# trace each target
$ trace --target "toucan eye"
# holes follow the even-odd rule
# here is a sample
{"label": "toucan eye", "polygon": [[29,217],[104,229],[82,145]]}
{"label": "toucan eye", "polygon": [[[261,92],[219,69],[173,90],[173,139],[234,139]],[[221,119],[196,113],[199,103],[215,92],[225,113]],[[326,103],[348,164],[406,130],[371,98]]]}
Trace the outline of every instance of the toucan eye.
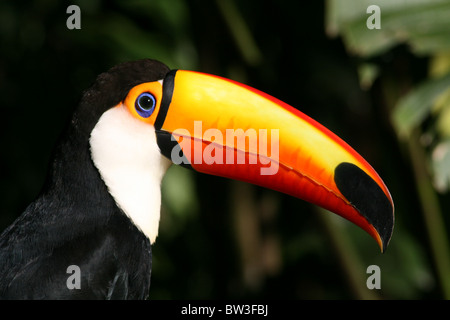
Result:
{"label": "toucan eye", "polygon": [[136,100],[135,105],[136,110],[141,117],[147,118],[152,114],[155,108],[156,102],[156,101],[155,97],[151,94],[147,92],[143,93],[141,93]]}

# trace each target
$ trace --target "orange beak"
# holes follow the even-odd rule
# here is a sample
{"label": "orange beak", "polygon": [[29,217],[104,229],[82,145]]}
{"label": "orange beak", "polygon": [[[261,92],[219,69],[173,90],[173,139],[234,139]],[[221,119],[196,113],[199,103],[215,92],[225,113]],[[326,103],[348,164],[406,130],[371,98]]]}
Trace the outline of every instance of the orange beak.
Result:
{"label": "orange beak", "polygon": [[299,111],[279,100],[257,90],[233,81],[215,76],[190,71],[174,70],[169,73],[164,80],[161,94],[162,98],[155,116],[154,124],[161,152],[175,163],[187,166],[200,172],[248,182],[282,192],[315,204],[333,212],[356,224],[369,233],[378,243],[382,251],[387,248],[394,226],[394,204],[388,189],[373,168],[356,152],[342,140],[326,128]]}

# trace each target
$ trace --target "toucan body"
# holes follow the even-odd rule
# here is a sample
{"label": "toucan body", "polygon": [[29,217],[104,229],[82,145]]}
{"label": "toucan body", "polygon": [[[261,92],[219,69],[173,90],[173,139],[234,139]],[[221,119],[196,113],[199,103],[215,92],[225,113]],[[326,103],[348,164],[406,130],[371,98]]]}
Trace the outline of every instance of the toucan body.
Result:
{"label": "toucan body", "polygon": [[[152,262],[151,247],[157,238],[161,201],[160,182],[172,162],[200,172],[245,181],[298,197],[334,212],[358,225],[370,234],[384,252],[390,240],[394,224],[394,205],[388,189],[373,168],[357,153],[333,133],[298,110],[262,92],[231,80],[198,72],[170,69],[158,61],[146,59],[121,64],[100,75],[84,94],[54,152],[46,182],[39,196],[0,237],[0,298],[9,299],[146,299],[149,293]],[[73,265],[79,269],[79,280],[75,287],[69,278]]]}

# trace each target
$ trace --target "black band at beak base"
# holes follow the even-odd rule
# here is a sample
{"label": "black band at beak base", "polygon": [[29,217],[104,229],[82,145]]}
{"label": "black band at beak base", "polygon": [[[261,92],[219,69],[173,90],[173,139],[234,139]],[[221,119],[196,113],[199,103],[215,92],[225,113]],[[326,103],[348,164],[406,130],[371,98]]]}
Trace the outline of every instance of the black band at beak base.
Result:
{"label": "black band at beak base", "polygon": [[175,77],[177,71],[176,69],[170,71],[165,77],[163,83],[163,91],[161,103],[159,112],[156,118],[154,126],[157,131],[161,129],[164,123],[170,104],[171,104],[174,87],[174,83]]}

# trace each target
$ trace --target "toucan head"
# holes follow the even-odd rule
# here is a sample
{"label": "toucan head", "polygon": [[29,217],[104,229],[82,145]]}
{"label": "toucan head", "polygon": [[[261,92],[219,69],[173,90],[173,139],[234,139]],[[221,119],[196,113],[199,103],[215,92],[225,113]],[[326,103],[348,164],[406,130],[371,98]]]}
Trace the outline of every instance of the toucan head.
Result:
{"label": "toucan head", "polygon": [[[173,163],[191,168],[199,172],[245,181],[297,197],[327,209],[354,223],[369,233],[384,252],[390,240],[394,224],[394,206],[390,193],[380,177],[366,161],[346,143],[326,128],[296,109],[271,96],[250,87],[231,80],[203,73],[181,70],[170,70],[162,63],[152,60],[141,60],[122,64],[99,76],[93,87],[85,93],[82,103],[84,112],[94,113],[97,118],[90,131],[89,144],[93,162],[118,205],[154,243],[157,234],[160,206],[160,182],[167,168]],[[93,110],[94,102],[101,101],[99,109]]]}

